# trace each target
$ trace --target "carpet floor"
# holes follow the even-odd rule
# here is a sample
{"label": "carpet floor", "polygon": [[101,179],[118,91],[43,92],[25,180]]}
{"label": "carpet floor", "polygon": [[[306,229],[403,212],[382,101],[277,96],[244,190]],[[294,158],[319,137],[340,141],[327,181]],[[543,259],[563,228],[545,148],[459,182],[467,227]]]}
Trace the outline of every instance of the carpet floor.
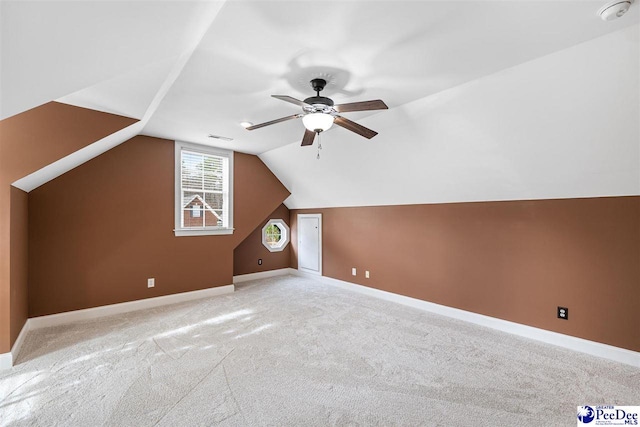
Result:
{"label": "carpet floor", "polygon": [[211,426],[394,426],[575,426],[577,405],[589,404],[640,405],[640,369],[612,362],[332,287],[312,280],[291,276],[284,276],[239,284],[235,293],[89,321],[30,331],[14,368],[0,372],[0,425],[23,426]]}

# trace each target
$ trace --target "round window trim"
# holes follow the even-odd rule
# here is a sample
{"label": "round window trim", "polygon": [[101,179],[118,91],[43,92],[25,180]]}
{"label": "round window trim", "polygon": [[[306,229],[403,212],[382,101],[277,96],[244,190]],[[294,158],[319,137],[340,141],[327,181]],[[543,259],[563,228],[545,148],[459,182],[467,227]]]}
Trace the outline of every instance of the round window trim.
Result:
{"label": "round window trim", "polygon": [[[262,229],[262,244],[271,252],[276,252],[283,251],[289,242],[290,240],[290,230],[288,225],[281,219],[270,219],[265,225]],[[272,245],[267,242],[267,228],[272,225],[274,225],[280,229],[281,233],[281,238],[276,244]]]}

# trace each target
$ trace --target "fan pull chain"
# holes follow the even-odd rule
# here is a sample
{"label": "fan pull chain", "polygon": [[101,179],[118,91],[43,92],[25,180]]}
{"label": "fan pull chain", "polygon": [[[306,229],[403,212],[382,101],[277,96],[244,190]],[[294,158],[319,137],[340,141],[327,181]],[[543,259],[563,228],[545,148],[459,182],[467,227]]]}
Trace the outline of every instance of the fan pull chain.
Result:
{"label": "fan pull chain", "polygon": [[317,160],[321,159],[320,158],[320,150],[322,150],[322,148],[320,132],[317,133],[318,139],[318,147]]}

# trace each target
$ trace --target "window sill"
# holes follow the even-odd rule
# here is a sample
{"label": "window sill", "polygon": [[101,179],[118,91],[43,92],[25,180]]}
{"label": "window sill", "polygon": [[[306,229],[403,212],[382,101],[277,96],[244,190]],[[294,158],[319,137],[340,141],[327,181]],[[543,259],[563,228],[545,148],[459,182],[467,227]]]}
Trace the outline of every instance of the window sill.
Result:
{"label": "window sill", "polygon": [[265,245],[266,248],[271,252],[279,252],[283,251],[286,247],[288,243],[288,240],[287,243],[280,246],[273,247],[268,245]]}
{"label": "window sill", "polygon": [[211,229],[174,229],[175,236],[179,237],[184,236],[195,236],[218,235],[229,235],[233,234],[234,230],[233,228],[213,228]]}

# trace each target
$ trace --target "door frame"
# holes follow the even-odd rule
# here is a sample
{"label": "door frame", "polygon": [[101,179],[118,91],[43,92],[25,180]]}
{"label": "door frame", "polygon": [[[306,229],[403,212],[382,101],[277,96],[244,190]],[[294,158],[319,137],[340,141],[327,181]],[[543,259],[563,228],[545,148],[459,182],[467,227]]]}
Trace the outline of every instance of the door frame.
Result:
{"label": "door frame", "polygon": [[[322,254],[323,250],[322,235],[323,237],[322,226],[322,216],[321,212],[316,214],[297,214],[297,238],[296,238],[298,250],[298,271],[316,275],[322,276],[323,266],[323,258]],[[300,230],[300,218],[318,218],[318,232],[319,270],[315,271],[307,269],[300,267],[300,239],[301,235]]]}

